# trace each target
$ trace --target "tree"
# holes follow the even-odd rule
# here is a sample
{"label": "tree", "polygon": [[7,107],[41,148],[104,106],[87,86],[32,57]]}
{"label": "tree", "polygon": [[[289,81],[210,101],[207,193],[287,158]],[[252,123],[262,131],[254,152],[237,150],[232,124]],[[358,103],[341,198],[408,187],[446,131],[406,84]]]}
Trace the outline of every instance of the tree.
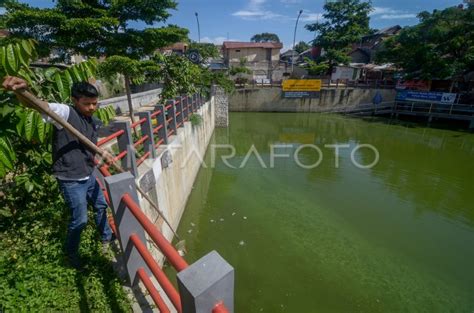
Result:
{"label": "tree", "polygon": [[474,31],[472,24],[474,17],[474,7],[470,6],[465,9],[453,7],[442,10],[435,10],[431,13],[422,11],[418,16],[420,23],[414,26],[404,28],[395,36],[387,40],[384,45],[384,50],[377,54],[376,59],[380,62],[387,62],[392,63],[403,70],[408,79],[416,77],[428,80],[433,79],[459,79],[463,73],[474,70]]}
{"label": "tree", "polygon": [[192,41],[189,45],[189,51],[193,50],[197,51],[202,59],[205,60],[209,58],[217,58],[219,55],[219,51],[215,45],[211,43],[199,43]]}
{"label": "tree", "polygon": [[128,26],[130,21],[142,21],[149,25],[158,22],[164,22],[170,15],[168,10],[177,8],[174,0],[136,0],[132,1],[114,0],[58,0],[56,6],[51,9],[43,9],[33,8],[25,4],[19,4],[11,0],[7,0],[5,7],[7,11],[5,22],[13,38],[20,37],[34,38],[39,44],[40,53],[47,56],[52,49],[63,59],[67,59],[71,55],[77,53],[87,56],[121,56],[111,61],[118,66],[118,62],[123,62],[118,73],[125,74],[125,81],[129,103],[130,116],[133,122],[133,112],[129,86],[131,77],[128,70],[133,70],[130,66],[134,64],[133,60],[139,60],[153,53],[156,49],[187,38],[187,30],[173,25],[157,28],[146,28],[142,30],[133,29]]}
{"label": "tree", "polygon": [[266,33],[255,34],[251,39],[252,42],[270,42],[279,43],[280,41],[279,36],[273,33],[264,32]]}
{"label": "tree", "polygon": [[312,47],[304,41],[299,41],[295,46],[293,50],[294,50],[299,54],[305,51],[310,48]]}
{"label": "tree", "polygon": [[323,15],[324,21],[306,25],[307,30],[318,33],[312,44],[318,46],[324,49],[325,53],[323,60],[327,60],[331,66],[341,63],[347,64],[350,60],[348,54],[350,51],[350,45],[355,42],[359,41],[363,35],[367,34],[370,30],[369,25],[369,14],[372,9],[370,1],[364,2],[360,0],[344,0],[335,2],[327,2],[324,6],[325,13]]}

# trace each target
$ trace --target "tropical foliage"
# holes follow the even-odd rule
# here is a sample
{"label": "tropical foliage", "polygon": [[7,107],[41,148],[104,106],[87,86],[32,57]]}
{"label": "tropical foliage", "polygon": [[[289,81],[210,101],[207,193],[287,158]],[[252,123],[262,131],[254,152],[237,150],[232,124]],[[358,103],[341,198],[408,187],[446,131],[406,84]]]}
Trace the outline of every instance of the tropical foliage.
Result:
{"label": "tropical foliage", "polygon": [[424,79],[458,79],[464,72],[474,71],[474,30],[473,26],[474,16],[474,6],[470,5],[466,8],[452,7],[441,10],[436,10],[431,13],[425,11],[419,14],[420,24],[403,28],[397,35],[389,39],[384,43],[385,49],[377,55],[378,62],[390,62],[403,70],[409,78],[417,77]]}
{"label": "tropical foliage", "polygon": [[[88,226],[82,237],[81,252],[90,265],[84,273],[79,274],[75,270],[68,268],[63,258],[63,247],[68,212],[62,199],[55,179],[50,174],[52,162],[51,152],[51,125],[44,123],[40,114],[33,110],[22,106],[11,92],[0,89],[0,181],[2,188],[0,195],[0,285],[0,310],[16,312],[41,311],[80,311],[123,312],[130,311],[129,301],[122,289],[122,283],[116,276],[108,259],[102,255],[100,243],[95,239],[96,233],[92,225]],[[0,45],[0,72],[2,76],[9,75],[19,76],[27,80],[31,91],[47,101],[70,102],[70,88],[73,82],[92,80],[96,69],[96,61],[92,60],[64,69],[53,68],[33,68],[30,63],[37,58],[36,44],[32,39],[7,43],[3,41]],[[110,107],[97,110],[97,115],[105,122],[115,114]]]}
{"label": "tropical foliage", "polygon": [[324,49],[325,53],[324,57],[320,61],[326,61],[331,65],[342,63],[347,64],[350,59],[348,55],[352,43],[357,42],[370,31],[369,26],[369,14],[372,9],[371,1],[351,0],[343,0],[345,1],[327,2],[324,6],[325,13],[323,14],[324,20],[311,24],[306,25],[306,29],[317,34],[313,42],[313,46],[318,46]]}
{"label": "tropical foliage", "polygon": [[280,41],[279,36],[273,33],[264,32],[266,33],[255,34],[251,39],[252,42],[270,42],[279,43]]}

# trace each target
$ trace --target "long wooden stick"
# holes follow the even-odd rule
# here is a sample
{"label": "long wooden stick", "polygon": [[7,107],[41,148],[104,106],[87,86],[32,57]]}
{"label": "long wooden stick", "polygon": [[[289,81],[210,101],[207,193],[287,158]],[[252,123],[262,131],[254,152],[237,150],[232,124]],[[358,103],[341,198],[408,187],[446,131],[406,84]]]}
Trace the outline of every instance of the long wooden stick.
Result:
{"label": "long wooden stick", "polygon": [[[50,117],[56,122],[73,135],[78,138],[81,143],[88,149],[94,153],[104,157],[106,151],[102,149],[93,143],[86,137],[66,121],[49,108],[49,106],[47,102],[38,99],[28,91],[24,89],[20,89],[14,91],[19,98],[27,104]],[[160,215],[171,230],[178,240],[180,240],[180,238],[167,219],[162,212],[158,207],[147,194],[143,191],[139,185],[135,181],[136,188],[142,196],[143,198],[147,200],[150,204]],[[124,172],[124,170],[121,166],[114,162],[112,164],[115,169],[120,172]]]}

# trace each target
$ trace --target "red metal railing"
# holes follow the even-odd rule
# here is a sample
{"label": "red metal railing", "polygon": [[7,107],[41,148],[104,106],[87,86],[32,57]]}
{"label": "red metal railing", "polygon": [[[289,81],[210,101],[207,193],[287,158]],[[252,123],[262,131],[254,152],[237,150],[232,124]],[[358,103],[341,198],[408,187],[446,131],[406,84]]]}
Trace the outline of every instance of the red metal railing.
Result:
{"label": "red metal railing", "polygon": [[[187,268],[188,264],[179,254],[171,244],[161,233],[150,220],[141,210],[139,206],[127,192],[121,200],[127,207],[155,243],[172,266],[179,272]],[[138,235],[132,234],[129,239],[135,247],[173,305],[179,313],[182,312],[181,302],[179,294],[152,256]],[[164,300],[148,276],[144,268],[137,269],[137,275],[144,285],[160,311],[166,313],[170,311]],[[125,134],[125,130],[120,130],[98,141],[97,145],[101,146]],[[139,138],[133,145],[135,148],[148,140],[154,142],[156,138],[150,138],[147,134]],[[212,313],[227,313],[228,311],[222,302],[213,307]],[[160,114],[168,113],[173,106],[170,104],[165,107],[165,113],[160,110],[155,110],[149,117],[154,118]],[[105,164],[99,168],[100,173],[105,177],[110,176],[109,165]],[[146,160],[152,152],[148,151],[141,156],[136,162],[138,166]],[[142,118],[129,126],[133,129],[145,122],[147,118]],[[98,180],[106,200],[110,205],[110,198],[102,183]],[[129,151],[125,150],[119,153],[114,159],[116,161],[120,160],[126,156]],[[178,111],[174,116],[169,116],[166,120],[167,125],[182,113]],[[116,235],[117,231],[113,218],[109,218],[110,226]],[[153,128],[153,134],[159,133],[157,132],[166,125],[161,124]],[[165,139],[161,137],[155,145],[155,148],[164,143]],[[168,129],[168,137],[175,133],[175,129]],[[188,102],[186,108],[190,111],[191,104]],[[184,122],[180,122],[176,127],[180,127]],[[175,106],[181,102],[174,101]],[[187,99],[186,96],[181,99]]]}

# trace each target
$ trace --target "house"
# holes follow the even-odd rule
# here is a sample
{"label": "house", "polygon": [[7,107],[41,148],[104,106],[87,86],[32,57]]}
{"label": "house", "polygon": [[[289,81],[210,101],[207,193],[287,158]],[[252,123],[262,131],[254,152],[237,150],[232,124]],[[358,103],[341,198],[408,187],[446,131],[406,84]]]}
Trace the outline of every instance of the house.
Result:
{"label": "house", "polygon": [[363,64],[373,63],[374,59],[377,52],[382,50],[384,41],[390,37],[396,35],[402,28],[398,25],[385,28],[378,31],[373,34],[362,37],[361,41],[352,45],[352,51],[348,54],[351,58],[351,63],[365,63]]}
{"label": "house", "polygon": [[281,54],[280,57],[280,61],[291,65],[292,61],[296,62],[297,61],[299,57],[299,53],[294,50],[290,49]]}
{"label": "house", "polygon": [[253,64],[278,64],[280,57],[280,51],[283,46],[281,43],[265,42],[260,43],[250,42],[235,42],[225,41],[222,46],[224,58],[224,63],[228,66],[241,64],[241,60],[245,60],[246,63]]}
{"label": "house", "polygon": [[169,55],[173,53],[180,55],[182,55],[186,53],[188,49],[189,44],[182,42],[178,42],[168,46],[164,47],[159,49],[160,52],[166,55]]}
{"label": "house", "polygon": [[244,65],[252,71],[253,80],[265,78],[270,79],[277,79],[273,74],[275,69],[278,68],[280,60],[280,51],[283,46],[282,43],[265,42],[261,43],[249,42],[237,42],[225,41],[222,46],[222,50],[224,59],[224,64],[228,67]]}

